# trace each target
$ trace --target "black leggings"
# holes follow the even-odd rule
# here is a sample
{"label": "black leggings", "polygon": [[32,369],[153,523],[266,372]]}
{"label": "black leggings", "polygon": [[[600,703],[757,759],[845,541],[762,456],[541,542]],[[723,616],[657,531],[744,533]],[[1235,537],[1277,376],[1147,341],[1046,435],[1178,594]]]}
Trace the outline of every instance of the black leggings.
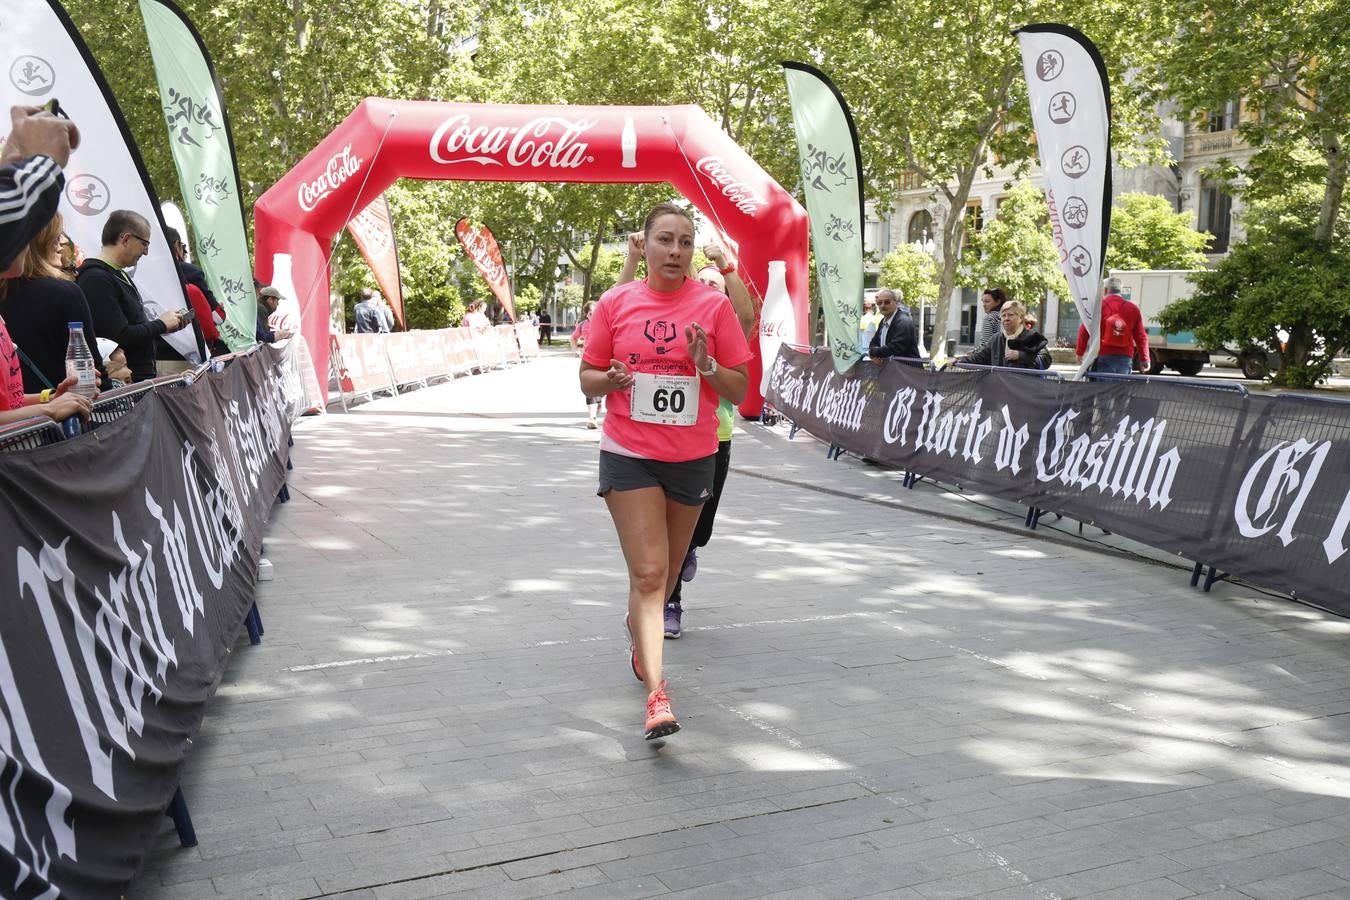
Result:
{"label": "black leggings", "polygon": [[[724,484],[728,473],[731,449],[731,440],[719,442],[715,458],[714,480],[712,497],[704,503],[689,546],[690,550],[706,546],[712,536],[714,521]],[[682,581],[677,579],[674,590],[668,602],[680,602]]]}

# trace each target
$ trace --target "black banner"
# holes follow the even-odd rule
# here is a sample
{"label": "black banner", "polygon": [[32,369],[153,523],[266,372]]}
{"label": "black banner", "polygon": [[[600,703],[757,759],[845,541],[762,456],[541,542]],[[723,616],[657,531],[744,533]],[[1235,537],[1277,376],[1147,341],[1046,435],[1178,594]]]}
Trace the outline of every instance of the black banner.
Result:
{"label": "black banner", "polygon": [[264,524],[285,476],[291,415],[300,402],[287,351],[265,346],[188,386],[159,387],[119,418],[82,437],[37,450],[0,453],[0,724],[0,791],[6,800],[0,822],[0,894],[8,898],[105,898],[123,893],[153,835],[165,826],[164,812],[178,784],[178,770],[252,602]]}
{"label": "black banner", "polygon": [[835,374],[828,354],[810,354],[784,347],[775,363],[766,399],[798,426],[849,451],[897,467],[1087,521],[1140,542],[1241,576],[1255,583],[1290,593],[1343,615],[1350,615],[1350,474],[1350,404],[1287,396],[1244,396],[1236,392],[1163,382],[1062,382],[1005,370],[935,372],[894,363],[883,366],[863,362],[844,375]]}

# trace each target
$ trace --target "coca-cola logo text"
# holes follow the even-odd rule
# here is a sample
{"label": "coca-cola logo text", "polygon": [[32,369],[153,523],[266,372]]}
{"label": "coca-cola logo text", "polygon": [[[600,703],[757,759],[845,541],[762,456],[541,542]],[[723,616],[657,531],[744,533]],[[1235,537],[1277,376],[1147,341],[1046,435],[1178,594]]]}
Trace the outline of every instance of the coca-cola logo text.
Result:
{"label": "coca-cola logo text", "polygon": [[309,212],[359,170],[363,160],[351,153],[351,145],[347,145],[340,151],[331,157],[322,173],[316,178],[301,185],[298,191],[298,202],[302,210]]}
{"label": "coca-cola logo text", "polygon": [[736,179],[734,175],[728,171],[723,160],[716,155],[700,158],[696,166],[697,171],[715,184],[726,198],[744,214],[754,217],[759,209],[768,205],[768,199],[754,191],[751,186]]}
{"label": "coca-cola logo text", "polygon": [[471,162],[487,165],[500,165],[575,169],[594,158],[588,154],[588,143],[578,139],[596,124],[595,120],[580,119],[573,121],[558,116],[544,116],[533,119],[520,126],[494,125],[475,125],[466,113],[449,118],[438,127],[431,138],[429,152],[435,162],[448,165]]}

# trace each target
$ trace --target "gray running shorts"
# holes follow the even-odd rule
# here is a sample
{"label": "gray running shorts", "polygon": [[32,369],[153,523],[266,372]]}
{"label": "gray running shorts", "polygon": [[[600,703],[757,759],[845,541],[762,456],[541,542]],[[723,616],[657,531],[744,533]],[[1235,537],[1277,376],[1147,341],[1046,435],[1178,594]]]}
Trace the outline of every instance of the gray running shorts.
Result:
{"label": "gray running shorts", "polygon": [[600,454],[598,496],[604,497],[611,490],[624,491],[659,486],[669,498],[686,505],[699,506],[712,497],[715,469],[716,454],[685,462],[666,462],[627,456],[602,450]]}

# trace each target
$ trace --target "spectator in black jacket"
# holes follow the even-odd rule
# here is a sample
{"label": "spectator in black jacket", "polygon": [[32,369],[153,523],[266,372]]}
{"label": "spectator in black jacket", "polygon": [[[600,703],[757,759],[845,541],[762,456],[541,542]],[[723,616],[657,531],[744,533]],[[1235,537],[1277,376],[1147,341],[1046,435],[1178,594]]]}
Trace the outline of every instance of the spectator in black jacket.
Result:
{"label": "spectator in black jacket", "polygon": [[180,330],[188,324],[188,319],[177,312],[167,311],[155,318],[147,320],[142,299],[126,270],[149,252],[151,234],[150,224],[143,216],[129,210],[115,210],[109,217],[102,231],[102,248],[99,256],[87,259],[79,269],[77,280],[92,313],[96,334],[116,341],[124,349],[134,382],[152,379],[157,375],[155,339],[163,334]]}
{"label": "spectator in black jacket", "polygon": [[64,182],[61,169],[67,162],[70,154],[79,144],[79,133],[73,123],[36,107],[11,107],[11,127],[0,154],[0,274],[6,274],[17,258],[56,212]]}
{"label": "spectator in black jacket", "polygon": [[1020,302],[1010,300],[1005,302],[1000,311],[1001,328],[989,342],[957,359],[956,361],[988,366],[1033,369],[1040,369],[1048,367],[1047,339],[1037,331],[1026,329],[1026,309]]}
{"label": "spectator in black jacket", "polygon": [[896,290],[884,288],[876,294],[877,309],[883,318],[869,345],[868,356],[874,360],[883,360],[893,357],[907,359],[917,359],[921,355],[918,347],[917,328],[907,308],[900,305]]}
{"label": "spectator in black jacket", "polygon": [[187,250],[177,230],[166,226],[165,232],[180,278],[184,284],[187,297],[196,314],[193,325],[211,356],[228,355],[229,349],[219,334],[219,326],[225,321],[225,314],[210,289],[203,269],[187,261]]}
{"label": "spectator in black jacket", "polygon": [[46,389],[55,389],[66,377],[65,360],[69,338],[69,323],[82,323],[86,342],[100,374],[104,373],[103,361],[98,348],[91,315],[81,289],[59,268],[58,243],[62,233],[62,218],[58,212],[17,260],[20,271],[13,278],[0,280],[0,310],[20,357],[25,393],[38,393]]}

